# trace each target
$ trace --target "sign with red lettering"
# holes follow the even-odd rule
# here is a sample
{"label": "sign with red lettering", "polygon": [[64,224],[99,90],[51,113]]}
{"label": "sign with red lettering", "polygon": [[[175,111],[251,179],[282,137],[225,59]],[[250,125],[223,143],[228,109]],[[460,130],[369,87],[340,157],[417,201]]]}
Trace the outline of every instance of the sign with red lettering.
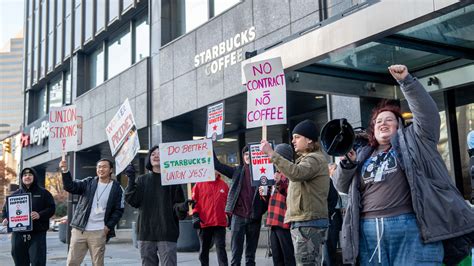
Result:
{"label": "sign with red lettering", "polygon": [[7,198],[7,202],[6,207],[8,223],[7,230],[9,232],[24,232],[33,230],[33,225],[31,217],[32,208],[31,203],[31,193],[25,193],[9,196]]}
{"label": "sign with red lettering", "polygon": [[62,152],[75,151],[77,148],[77,144],[78,128],[76,106],[74,105],[68,105],[70,106],[55,107],[51,107],[49,113],[49,152]]}
{"label": "sign with red lettering", "polygon": [[224,133],[224,102],[221,102],[214,105],[208,106],[207,111],[207,118],[206,137],[211,139],[214,141],[223,137]]}
{"label": "sign with red lettering", "polygon": [[160,158],[160,162],[162,185],[170,185],[191,183],[211,181],[215,181],[215,176],[212,141],[209,139],[205,139],[201,140],[166,143],[159,144]]}
{"label": "sign with red lettering", "polygon": [[248,64],[243,67],[244,74],[246,82],[247,96],[247,104],[246,127],[249,128],[261,127],[263,125],[269,125],[286,124],[286,87],[285,76],[282,65],[281,58],[271,58],[273,59],[264,60]]}
{"label": "sign with red lettering", "polygon": [[120,149],[117,153],[115,157],[115,169],[116,175],[117,175],[123,171],[129,163],[133,161],[133,159],[138,152],[140,148],[138,133],[135,128],[131,130],[127,136],[127,138],[124,142]]}
{"label": "sign with red lettering", "polygon": [[[250,165],[252,180],[252,186],[266,186],[273,185],[275,182],[274,177],[275,173],[275,169],[270,157],[265,153],[260,150],[260,143],[249,143],[248,146],[249,147]],[[274,144],[271,141],[270,144],[273,148]]]}
{"label": "sign with red lettering", "polygon": [[134,127],[135,123],[134,119],[128,98],[127,98],[123,104],[120,107],[115,115],[109,123],[106,128],[106,132],[111,152],[114,157],[127,137],[131,129]]}

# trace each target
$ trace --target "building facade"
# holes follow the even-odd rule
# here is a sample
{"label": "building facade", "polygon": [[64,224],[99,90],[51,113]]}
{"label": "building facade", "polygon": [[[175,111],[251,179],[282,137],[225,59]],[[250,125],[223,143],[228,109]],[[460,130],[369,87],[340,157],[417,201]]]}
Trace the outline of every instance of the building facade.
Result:
{"label": "building facade", "polygon": [[0,51],[0,140],[14,133],[19,132],[23,121],[23,92],[22,88],[23,66],[23,38],[21,37],[10,39],[9,51]]}
{"label": "building facade", "polygon": [[[37,0],[26,2],[25,19],[26,29],[24,79],[25,100],[23,166],[33,166],[44,172],[56,171],[60,155],[55,151],[47,151],[47,114],[50,107],[74,103],[82,119],[80,143],[76,152],[68,154],[76,179],[95,174],[95,162],[102,157],[111,157],[104,128],[125,99],[129,99],[136,120],[142,151],[162,142],[188,140],[205,136],[206,106],[219,101],[225,101],[225,138],[215,143],[214,148],[222,160],[230,164],[239,164],[240,148],[249,142],[260,141],[260,129],[245,129],[246,92],[242,81],[241,64],[274,57],[281,57],[285,71],[287,90],[287,125],[268,127],[268,138],[278,142],[289,142],[294,124],[306,118],[313,119],[321,128],[329,119],[345,117],[355,126],[367,126],[371,108],[382,98],[399,100],[406,111],[406,102],[385,67],[395,63],[405,63],[414,75],[418,76],[436,100],[443,121],[442,138],[439,147],[458,187],[468,199],[471,192],[471,180],[467,172],[466,134],[473,128],[474,111],[473,74],[474,24],[470,18],[474,15],[473,1],[440,0],[428,1],[403,0],[399,1],[293,0],[276,1],[258,0],[141,1]],[[136,215],[132,208],[128,208],[118,228],[129,228]],[[144,152],[135,161],[140,173],[144,172]],[[126,187],[126,177],[117,176],[119,181]]]}

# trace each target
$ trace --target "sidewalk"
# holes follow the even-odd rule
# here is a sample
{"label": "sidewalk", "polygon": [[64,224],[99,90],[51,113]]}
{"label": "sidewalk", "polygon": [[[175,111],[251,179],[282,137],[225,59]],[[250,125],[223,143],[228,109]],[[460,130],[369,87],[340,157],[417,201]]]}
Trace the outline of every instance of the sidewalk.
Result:
{"label": "sidewalk", "polygon": [[[140,257],[138,249],[134,248],[131,242],[123,243],[112,242],[106,245],[105,265],[125,265],[123,266],[141,265]],[[59,241],[58,232],[48,232],[47,237],[47,265],[65,265],[67,257],[67,245]],[[14,265],[10,251],[11,246],[10,242],[9,235],[3,234],[0,237],[0,265]],[[198,252],[178,252],[178,265],[189,266],[195,266],[200,265],[198,257]],[[259,265],[268,266],[273,265],[271,258],[265,258],[266,249],[258,248],[256,256],[256,264]],[[217,265],[217,258],[215,250],[210,252],[210,265]],[[83,265],[92,265],[89,254],[85,258]],[[227,254],[230,262],[230,251],[228,250]],[[243,258],[241,263],[245,264],[245,258]]]}

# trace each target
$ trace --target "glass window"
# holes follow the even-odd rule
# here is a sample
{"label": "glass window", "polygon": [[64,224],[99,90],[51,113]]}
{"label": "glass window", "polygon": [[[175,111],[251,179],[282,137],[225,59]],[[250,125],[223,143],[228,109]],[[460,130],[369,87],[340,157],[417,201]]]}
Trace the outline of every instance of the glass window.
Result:
{"label": "glass window", "polygon": [[224,11],[228,9],[239,2],[241,1],[239,0],[214,0],[214,15],[216,16]]}
{"label": "glass window", "polygon": [[133,7],[134,0],[123,0],[123,10],[124,12],[128,10],[127,9],[131,8],[132,7]]}
{"label": "glass window", "polygon": [[70,14],[65,18],[64,23],[64,39],[65,37],[64,44],[64,58],[65,58],[69,57],[71,49],[71,35],[72,33],[71,16]]}
{"label": "glass window", "polygon": [[81,1],[76,1],[75,9],[74,10],[75,14],[74,19],[75,17],[74,28],[74,50],[76,50],[80,48],[82,43],[82,8]]}
{"label": "glass window", "polygon": [[84,4],[85,6],[85,27],[84,32],[85,36],[84,37],[85,41],[87,41],[91,39],[93,34],[93,0],[85,0]]}
{"label": "glass window", "polygon": [[63,45],[63,33],[62,29],[63,21],[63,0],[56,0],[56,42],[55,53],[56,53],[55,57],[55,61],[56,65],[60,64],[62,59]]}
{"label": "glass window", "polygon": [[89,88],[91,89],[103,83],[104,79],[104,58],[103,47],[100,47],[100,48],[90,55],[90,68],[89,66],[90,72],[89,76],[90,78],[90,84]]}
{"label": "glass window", "polygon": [[31,53],[28,53],[27,57],[26,72],[26,87],[29,88],[31,84],[31,62],[32,58]]}
{"label": "glass window", "polygon": [[62,78],[62,74],[58,74],[60,75],[57,77],[49,84],[48,89],[49,104],[49,108],[54,107],[58,107],[62,106],[63,102],[63,97]]}
{"label": "glass window", "polygon": [[129,28],[128,28],[114,39],[109,42],[108,47],[108,58],[107,63],[108,69],[108,73],[107,77],[110,78],[116,75],[127,68],[131,65],[131,36]]}
{"label": "glass window", "polygon": [[119,1],[109,1],[109,23],[110,23],[116,19],[118,18],[119,10]]}
{"label": "glass window", "polygon": [[47,112],[47,100],[46,96],[47,92],[45,88],[42,88],[37,94],[37,104],[38,102],[37,109],[37,116],[34,118],[37,119],[44,116]]}
{"label": "glass window", "polygon": [[96,27],[95,32],[97,33],[104,29],[104,26],[106,18],[106,13],[105,15],[106,7],[106,0],[96,0]]}
{"label": "glass window", "polygon": [[136,48],[134,62],[137,62],[146,57],[149,56],[149,25],[147,17],[144,17],[144,18],[136,22],[135,35],[135,50]]}
{"label": "glass window", "polygon": [[208,0],[188,0],[183,2],[185,6],[185,24],[186,32],[192,31],[194,29],[208,21],[209,15]]}
{"label": "glass window", "polygon": [[47,31],[48,33],[47,26],[47,4],[45,0],[42,0],[41,3],[41,52],[40,59],[41,57],[40,66],[40,78],[43,78],[45,74],[46,64],[46,58],[47,60],[46,53],[47,49],[46,45]]}
{"label": "glass window", "polygon": [[71,104],[72,102],[72,91],[71,76],[69,71],[66,71],[64,75],[64,81],[65,87],[64,91],[65,99],[65,104]]}
{"label": "glass window", "polygon": [[48,53],[47,68],[47,72],[49,72],[53,70],[54,62],[54,48],[55,42],[54,35],[55,23],[54,15],[55,13],[54,8],[55,4],[54,6],[55,1],[53,0],[49,0],[49,7],[48,34]]}
{"label": "glass window", "polygon": [[35,83],[37,82],[38,74],[38,69],[39,51],[38,46],[35,46],[34,50],[34,54],[33,71],[33,83]]}

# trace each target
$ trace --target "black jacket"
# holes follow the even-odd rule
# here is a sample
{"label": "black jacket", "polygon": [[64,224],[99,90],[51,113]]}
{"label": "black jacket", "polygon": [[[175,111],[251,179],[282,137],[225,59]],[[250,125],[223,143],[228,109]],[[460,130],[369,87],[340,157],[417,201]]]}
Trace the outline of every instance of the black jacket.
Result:
{"label": "black jacket", "polygon": [[[80,195],[79,201],[75,208],[75,210],[70,226],[79,230],[84,231],[86,227],[90,214],[94,196],[98,185],[98,177],[88,177],[82,180],[72,180],[71,174],[68,172],[66,173],[62,173],[62,177],[64,189],[70,193]],[[122,216],[124,209],[124,205],[123,190],[120,185],[116,180],[112,180],[112,186],[107,203],[104,219],[104,223],[110,230],[107,236],[107,240],[115,236],[115,232],[114,229]]]}
{"label": "black jacket", "polygon": [[139,210],[137,222],[137,239],[143,241],[160,241],[177,242],[179,234],[179,218],[185,217],[178,217],[178,213],[177,206],[185,201],[183,189],[178,185],[163,186],[161,183],[161,175],[153,172],[138,177],[136,182],[134,178],[129,178],[129,182],[125,192],[125,198],[128,204]]}
{"label": "black jacket", "polygon": [[[245,171],[244,166],[231,167],[221,163],[214,154],[214,162],[215,170],[232,179],[232,184],[230,188],[225,209],[226,213],[232,214],[234,210],[236,204],[241,191],[242,183],[243,178],[245,178]],[[267,211],[268,205],[268,201],[263,200],[260,196],[258,189],[256,189],[252,200],[252,207],[250,218],[254,220],[260,220],[263,214]]]}
{"label": "black jacket", "polygon": [[[33,168],[26,168],[21,171],[20,177],[20,188],[11,195],[11,196],[26,193],[31,193],[32,211],[37,212],[41,217],[37,220],[33,220],[33,232],[43,232],[49,230],[49,219],[54,215],[55,211],[55,203],[53,198],[50,192],[43,188],[39,186],[37,182],[38,176],[36,172]],[[27,169],[31,171],[34,177],[33,182],[29,188],[26,187],[21,180],[22,173]],[[6,203],[3,207],[3,218],[7,218]],[[31,233],[30,231],[25,233]]]}

